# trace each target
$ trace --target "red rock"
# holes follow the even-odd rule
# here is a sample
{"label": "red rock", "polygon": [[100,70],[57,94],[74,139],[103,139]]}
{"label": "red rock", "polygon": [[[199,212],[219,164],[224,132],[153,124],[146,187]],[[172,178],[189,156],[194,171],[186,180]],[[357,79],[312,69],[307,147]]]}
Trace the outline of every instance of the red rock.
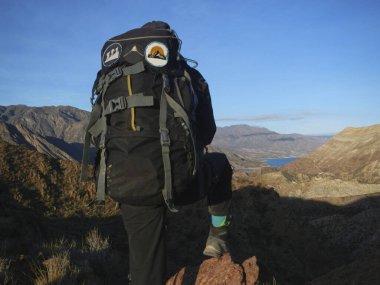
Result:
{"label": "red rock", "polygon": [[229,255],[225,255],[220,258],[212,258],[205,261],[199,266],[190,266],[182,268],[181,270],[169,279],[166,285],[184,285],[188,284],[203,285],[236,285],[245,284],[253,285],[258,281],[259,269],[256,263],[256,257],[252,257],[244,261],[242,265],[234,263]]}
{"label": "red rock", "polygon": [[257,260],[255,256],[245,260],[242,265],[245,273],[246,275],[246,284],[249,285],[254,284],[258,281],[259,275],[259,268],[257,264]]}

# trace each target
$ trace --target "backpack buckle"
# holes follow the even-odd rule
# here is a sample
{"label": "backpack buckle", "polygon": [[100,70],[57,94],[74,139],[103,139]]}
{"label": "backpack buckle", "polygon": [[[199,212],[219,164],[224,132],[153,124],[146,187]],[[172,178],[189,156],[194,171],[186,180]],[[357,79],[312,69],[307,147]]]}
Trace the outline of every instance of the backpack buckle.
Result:
{"label": "backpack buckle", "polygon": [[127,107],[127,102],[126,98],[121,96],[122,97],[115,98],[117,99],[110,100],[110,103],[112,103],[112,111],[116,111],[123,110]]}
{"label": "backpack buckle", "polygon": [[109,81],[112,82],[118,78],[122,76],[123,73],[121,68],[119,67],[114,68],[112,71],[110,71],[108,75],[109,75]]}
{"label": "backpack buckle", "polygon": [[108,88],[109,84],[110,84],[117,79],[122,76],[123,72],[121,68],[120,67],[116,67],[105,75],[101,76],[98,83],[95,89],[97,94],[100,94],[105,89],[104,94]]}
{"label": "backpack buckle", "polygon": [[169,130],[167,129],[160,129],[160,137],[161,145],[164,146],[169,146],[170,144]]}

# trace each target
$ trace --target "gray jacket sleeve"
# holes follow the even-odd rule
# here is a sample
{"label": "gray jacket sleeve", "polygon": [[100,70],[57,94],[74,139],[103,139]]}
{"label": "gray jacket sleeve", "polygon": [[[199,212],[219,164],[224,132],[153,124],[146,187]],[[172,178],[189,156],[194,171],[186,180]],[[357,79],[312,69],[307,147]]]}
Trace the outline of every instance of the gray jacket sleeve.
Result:
{"label": "gray jacket sleeve", "polygon": [[205,146],[211,143],[216,131],[216,126],[213,111],[212,105],[211,98],[208,85],[206,81],[199,71],[193,68],[189,67],[188,71],[191,77],[192,81],[193,88],[197,95],[198,99],[198,104],[196,112],[196,118],[199,134],[203,144]]}

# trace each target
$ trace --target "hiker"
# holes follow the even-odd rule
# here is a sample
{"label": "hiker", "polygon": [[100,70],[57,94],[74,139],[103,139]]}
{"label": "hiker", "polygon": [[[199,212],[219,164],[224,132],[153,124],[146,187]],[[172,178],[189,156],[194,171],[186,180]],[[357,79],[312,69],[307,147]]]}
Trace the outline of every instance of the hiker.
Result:
{"label": "hiker", "polygon": [[128,235],[131,284],[164,284],[166,275],[165,231],[165,211],[179,212],[181,205],[187,205],[207,197],[208,205],[211,221],[209,236],[203,253],[208,256],[219,257],[228,251],[227,237],[230,220],[232,169],[225,155],[221,153],[206,153],[205,148],[213,139],[216,129],[208,86],[205,80],[197,70],[187,64],[187,60],[180,54],[181,40],[166,22],[154,21],[107,40],[102,50],[102,67],[98,74],[93,87],[93,108],[86,135],[82,164],[82,180],[86,179],[87,172],[88,150],[91,142],[96,146],[97,152],[94,169],[97,189],[97,200],[104,201],[106,193],[120,204],[123,221]]}

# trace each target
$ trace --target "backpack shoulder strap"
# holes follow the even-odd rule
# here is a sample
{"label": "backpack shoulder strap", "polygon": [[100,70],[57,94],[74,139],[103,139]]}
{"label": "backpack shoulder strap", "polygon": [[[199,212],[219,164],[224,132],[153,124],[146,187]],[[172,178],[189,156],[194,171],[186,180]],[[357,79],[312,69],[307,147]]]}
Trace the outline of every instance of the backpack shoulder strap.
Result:
{"label": "backpack shoulder strap", "polygon": [[[90,120],[86,130],[82,158],[81,180],[86,181],[88,177],[88,154],[91,142],[91,138],[95,138],[100,136],[99,144],[97,146],[100,152],[99,172],[97,182],[97,200],[101,202],[105,200],[106,166],[106,158],[105,156],[106,148],[105,144],[107,128],[107,118],[106,116],[114,112],[122,109],[124,103],[126,108],[128,102],[130,106],[153,105],[153,98],[144,98],[141,96],[120,103],[120,107],[105,106],[104,98],[108,88],[113,82],[122,76],[126,76],[139,73],[145,70],[144,64],[142,61],[130,66],[117,67],[106,74],[100,76],[99,71],[93,87],[93,94],[98,94],[98,97],[93,104],[93,109],[91,113]],[[95,95],[92,98],[93,102]]]}

